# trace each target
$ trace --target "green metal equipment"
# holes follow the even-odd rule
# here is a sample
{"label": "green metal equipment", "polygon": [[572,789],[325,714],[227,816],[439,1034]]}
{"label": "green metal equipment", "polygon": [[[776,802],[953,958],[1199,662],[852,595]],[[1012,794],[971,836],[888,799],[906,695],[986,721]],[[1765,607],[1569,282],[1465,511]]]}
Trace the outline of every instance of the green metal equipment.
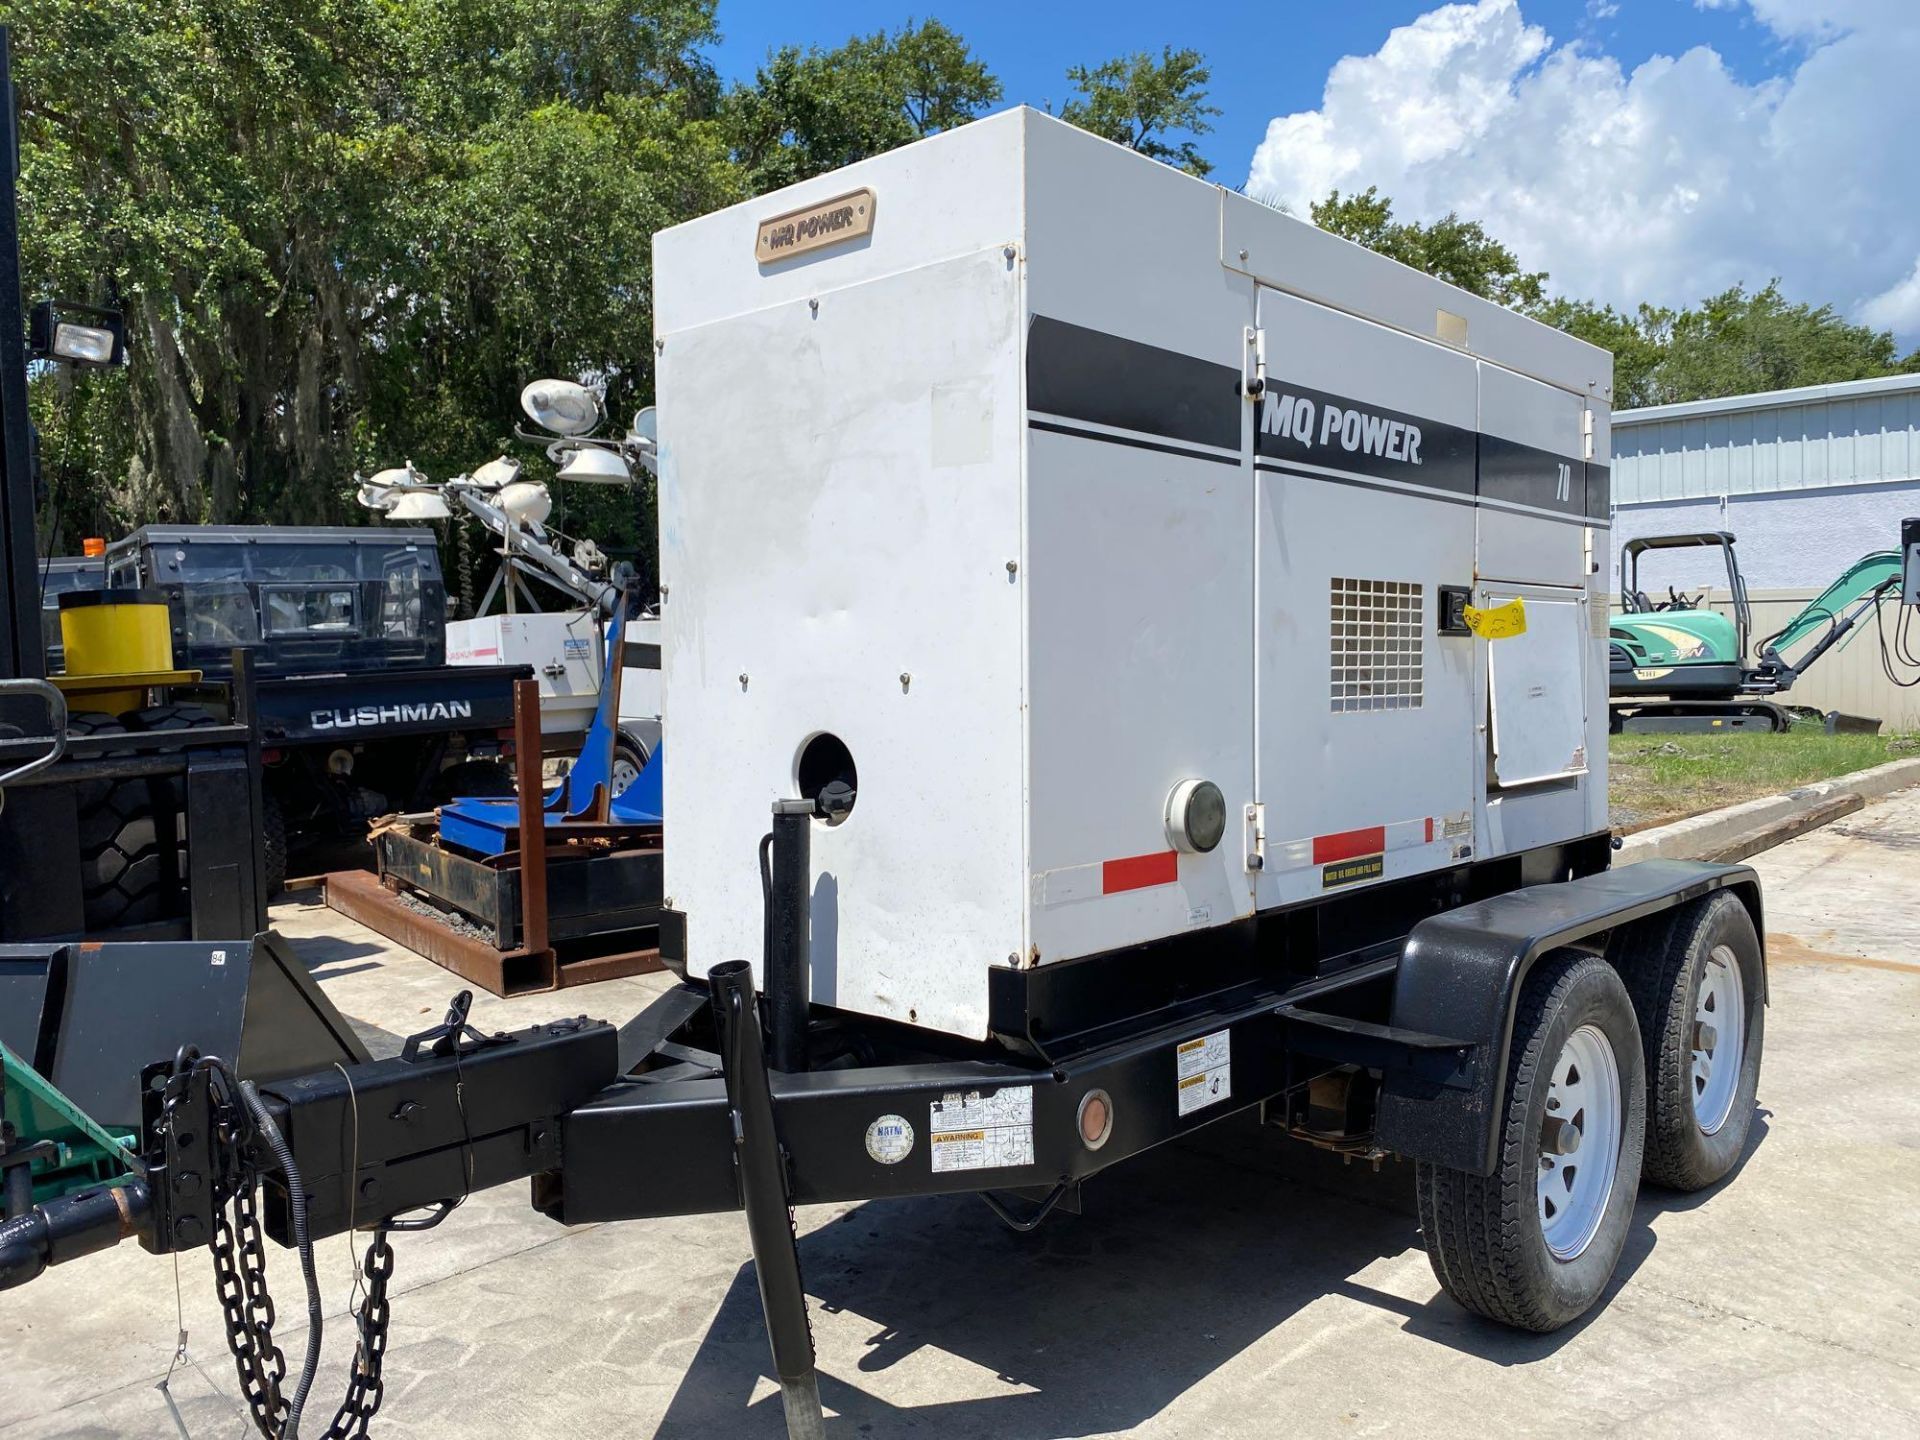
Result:
{"label": "green metal equipment", "polygon": [[[1609,623],[1611,724],[1613,731],[1784,731],[1790,723],[1789,711],[1770,697],[1786,693],[1816,660],[1844,641],[1856,624],[1899,587],[1903,563],[1902,550],[1875,551],[1859,559],[1783,627],[1756,642],[1754,665],[1745,664],[1752,624],[1747,588],[1735,554],[1735,536],[1725,530],[1635,538],[1622,549],[1622,609]],[[1653,601],[1640,586],[1640,560],[1647,551],[1716,548],[1724,555],[1730,614],[1709,609],[1705,592],[1691,595],[1670,586],[1666,600]],[[1836,714],[1827,716],[1828,728],[1857,728],[1860,723]]]}
{"label": "green metal equipment", "polygon": [[23,1214],[28,1207],[89,1188],[125,1181],[141,1168],[132,1147],[139,1142],[133,1129],[110,1130],[95,1123],[16,1053],[0,1041],[0,1174],[4,1174],[5,1216]]}

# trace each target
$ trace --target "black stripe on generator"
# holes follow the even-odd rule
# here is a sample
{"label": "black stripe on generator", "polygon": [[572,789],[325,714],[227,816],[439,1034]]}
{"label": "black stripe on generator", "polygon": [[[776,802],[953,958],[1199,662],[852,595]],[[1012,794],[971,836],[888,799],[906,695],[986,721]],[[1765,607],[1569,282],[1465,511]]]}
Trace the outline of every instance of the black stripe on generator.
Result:
{"label": "black stripe on generator", "polygon": [[1032,411],[1232,450],[1242,443],[1238,369],[1044,316],[1034,316],[1029,329],[1027,363],[1027,406]]}

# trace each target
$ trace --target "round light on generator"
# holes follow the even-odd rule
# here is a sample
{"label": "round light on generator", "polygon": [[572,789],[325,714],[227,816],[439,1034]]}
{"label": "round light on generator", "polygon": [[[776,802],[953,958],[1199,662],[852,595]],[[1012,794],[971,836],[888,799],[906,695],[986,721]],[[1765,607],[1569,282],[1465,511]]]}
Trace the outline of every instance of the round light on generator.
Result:
{"label": "round light on generator", "polygon": [[1208,780],[1188,779],[1177,784],[1169,794],[1165,812],[1166,832],[1170,844],[1177,850],[1189,853],[1211,852],[1223,839],[1226,823],[1226,809],[1223,795],[1218,786]]}

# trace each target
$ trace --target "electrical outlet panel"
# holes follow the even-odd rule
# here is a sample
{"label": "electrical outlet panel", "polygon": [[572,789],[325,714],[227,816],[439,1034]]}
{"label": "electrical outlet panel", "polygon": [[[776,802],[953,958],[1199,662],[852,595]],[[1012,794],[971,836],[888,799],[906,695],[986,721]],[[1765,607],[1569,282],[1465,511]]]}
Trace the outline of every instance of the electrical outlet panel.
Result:
{"label": "electrical outlet panel", "polygon": [[1920,606],[1920,518],[1908,517],[1901,522],[1901,545],[1903,556],[1903,567],[1901,591],[1903,605]]}

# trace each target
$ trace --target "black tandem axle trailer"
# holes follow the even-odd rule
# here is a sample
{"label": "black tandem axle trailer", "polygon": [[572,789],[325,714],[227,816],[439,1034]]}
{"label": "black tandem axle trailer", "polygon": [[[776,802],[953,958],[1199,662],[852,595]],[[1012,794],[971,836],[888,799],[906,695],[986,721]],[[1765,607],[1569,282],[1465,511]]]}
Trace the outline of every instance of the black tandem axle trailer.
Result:
{"label": "black tandem axle trailer", "polygon": [[[224,1215],[244,1222],[262,1188],[267,1233],[301,1249],[350,1227],[369,1232],[368,1277],[390,1274],[392,1232],[435,1223],[471,1190],[531,1177],[534,1207],[565,1224],[744,1209],[791,1434],[820,1435],[820,1407],[790,1207],[801,1203],[976,1192],[1012,1227],[1032,1229],[1106,1167],[1248,1108],[1318,1146],[1416,1160],[1424,1240],[1444,1288],[1472,1309],[1525,1329],[1557,1329],[1599,1298],[1616,1261],[1640,1178],[1692,1190],[1724,1175],[1743,1149],[1753,1107],[1765,993],[1759,882],[1747,867],[1656,860],[1612,870],[1602,834],[1266,914],[1222,934],[998,974],[984,1044],[806,1005],[808,806],[775,807],[763,996],[743,960],[679,985],[622,1027],[582,1017],[486,1036],[467,1025],[464,994],[441,1027],[409,1040],[401,1057],[371,1064],[318,989],[275,984],[244,1012],[292,1053],[338,1059],[289,1078],[230,1024],[175,1054],[182,1033],[130,1044],[122,1005],[114,1064],[150,1063],[136,1093],[130,1075],[110,1080],[143,1097],[142,1148],[125,1182],[29,1208],[0,1224],[0,1288],[132,1234],[157,1253],[212,1246],[220,1275],[245,1265]],[[1600,1238],[1563,1261],[1539,1242],[1556,1230],[1541,1176],[1571,1170],[1574,1155],[1610,1175],[1589,1227]],[[1557,1097],[1598,1081],[1535,1070],[1540,1054],[1572,1053],[1586,1030],[1607,1035],[1622,1106],[1563,1109]],[[262,1433],[277,1434],[290,1408],[266,1334],[239,1330],[230,1339]],[[344,1416],[378,1396],[385,1302],[359,1315],[363,1338]],[[1703,1059],[1736,1066],[1731,1104],[1709,1130],[1691,1108]],[[1737,966],[1741,1013],[1698,1018],[1708,967]],[[41,1056],[59,1074],[62,1049],[87,1046],[88,1017],[70,1009]],[[1182,1102],[1198,1082],[1216,1103]],[[110,961],[74,953],[67,969]],[[169,984],[157,958],[141,971]]]}

